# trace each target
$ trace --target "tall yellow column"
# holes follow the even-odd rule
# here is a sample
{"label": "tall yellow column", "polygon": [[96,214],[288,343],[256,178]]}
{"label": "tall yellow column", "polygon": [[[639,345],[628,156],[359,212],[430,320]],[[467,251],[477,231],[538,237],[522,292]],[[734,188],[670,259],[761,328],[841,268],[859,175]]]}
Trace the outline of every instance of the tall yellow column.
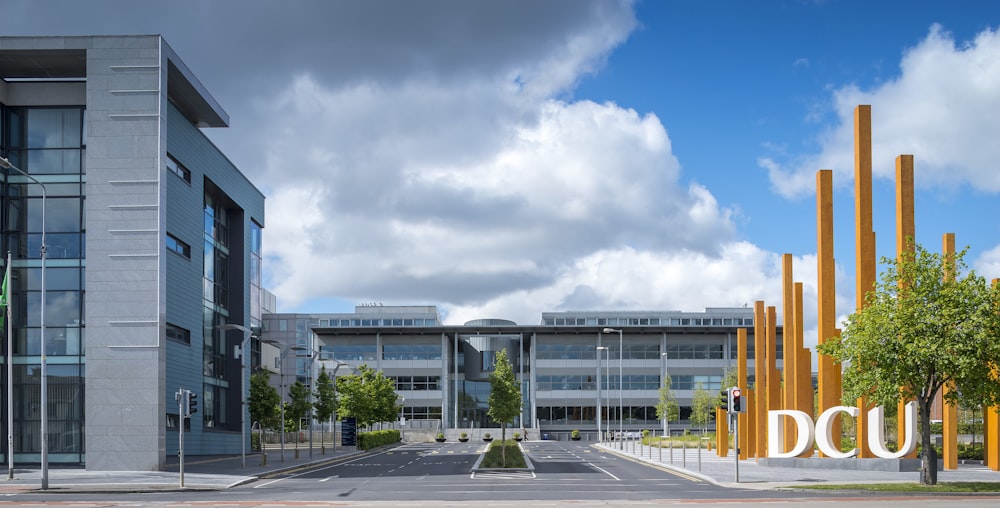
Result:
{"label": "tall yellow column", "polygon": [[[739,328],[737,331],[737,386],[741,388],[743,395],[743,399],[748,403],[751,398],[747,380],[748,349],[747,342],[747,328]],[[738,415],[738,425],[739,442],[740,446],[739,453],[739,460],[745,460],[750,457],[751,441],[748,436],[754,435],[749,432],[750,422],[748,417],[751,412],[747,411]]]}
{"label": "tall yellow column", "polygon": [[[984,408],[984,436],[988,436],[984,441],[984,453],[985,465],[994,471],[1000,471],[1000,404],[995,406]],[[994,379],[1000,376],[1000,366],[993,366]],[[993,279],[993,283],[994,287],[1000,285],[1000,279]],[[1000,313],[1000,308],[995,310]]]}
{"label": "tall yellow column", "polygon": [[[796,359],[800,345],[796,343],[796,328],[794,324],[796,316],[794,306],[794,286],[792,274],[793,261],[792,255],[787,253],[782,256],[783,347],[782,388],[782,408],[788,410],[798,409],[796,388],[798,384],[798,377],[796,369]],[[784,451],[790,450],[794,445],[795,435],[791,432],[786,432],[784,436]]]}
{"label": "tall yellow column", "polygon": [[[816,175],[817,185],[817,274],[818,304],[817,308],[818,330],[818,343],[821,344],[835,336],[836,317],[835,266],[833,245],[834,231],[832,170],[819,170]],[[817,412],[819,413],[841,404],[841,365],[828,355],[818,354],[818,388],[819,392]],[[838,416],[834,421],[832,434],[838,437],[841,433],[840,420]],[[811,384],[810,379],[810,389],[809,404],[812,405]]]}
{"label": "tall yellow column", "polygon": [[756,457],[761,458],[766,457],[766,413],[768,392],[767,391],[767,373],[766,352],[767,342],[765,310],[764,301],[755,301],[754,306],[754,349],[755,353],[754,390],[755,403],[752,407],[754,412],[755,431],[753,435],[756,441],[755,447]]}
{"label": "tall yellow column", "polygon": [[[958,409],[956,405],[943,400],[942,411],[942,444],[943,452],[942,456],[944,469],[949,470],[957,469],[958,463],[957,437],[958,431]],[[943,239],[942,252],[946,258],[953,258],[955,253],[955,233],[945,233]],[[942,397],[956,388],[949,382],[942,387]],[[947,271],[943,276],[947,281],[953,279],[956,275],[951,271]]]}
{"label": "tall yellow column", "polygon": [[[856,243],[856,310],[864,309],[866,296],[874,287],[876,273],[875,244],[875,235],[872,224],[872,152],[871,129],[871,105],[860,105],[855,108],[855,221]],[[857,438],[860,458],[869,458],[873,456],[868,446],[867,435],[868,431],[866,417],[856,418]],[[858,404],[862,415],[866,415],[870,405],[865,401],[859,399]]]}
{"label": "tall yellow column", "polygon": [[[912,155],[899,155],[896,159],[896,241],[897,259],[902,259],[905,254],[912,255],[914,251],[915,239],[914,184],[914,160]],[[906,431],[904,418],[897,418],[897,442],[901,444]],[[910,399],[901,399],[898,403],[898,414],[902,415],[906,404]],[[915,448],[911,453],[907,454],[904,458],[916,458],[917,454]]]}
{"label": "tall yellow column", "polygon": [[725,457],[728,455],[729,445],[729,428],[728,424],[729,418],[728,413],[720,408],[716,408],[716,452],[718,457]]}
{"label": "tall yellow column", "polygon": [[[798,282],[794,284],[794,300],[793,311],[794,315],[793,326],[796,347],[794,354],[796,358],[796,366],[794,384],[796,403],[795,409],[806,412],[815,419],[814,394],[812,379],[812,357],[810,348],[803,347],[804,329],[803,292],[803,283]],[[807,449],[801,457],[811,457],[814,453],[812,449]]]}
{"label": "tall yellow column", "polygon": [[767,406],[765,409],[765,419],[766,417],[766,411],[781,409],[781,387],[780,380],[777,368],[777,315],[775,306],[768,306],[766,313],[766,326],[767,356],[766,360],[767,368]]}

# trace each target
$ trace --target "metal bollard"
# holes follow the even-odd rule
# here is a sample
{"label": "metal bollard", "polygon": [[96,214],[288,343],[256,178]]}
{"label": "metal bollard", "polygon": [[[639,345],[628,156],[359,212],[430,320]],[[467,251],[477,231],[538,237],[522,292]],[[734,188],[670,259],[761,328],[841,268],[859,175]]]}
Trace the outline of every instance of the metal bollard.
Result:
{"label": "metal bollard", "polygon": [[672,464],[674,463],[674,456],[673,452],[674,448],[672,440],[669,444],[669,450],[670,448],[669,456],[671,465]]}
{"label": "metal bollard", "polygon": [[702,449],[701,444],[699,441],[698,448],[698,470],[700,473],[701,469],[701,465]]}
{"label": "metal bollard", "polygon": [[682,467],[686,468],[686,441],[685,441],[683,442],[682,443]]}

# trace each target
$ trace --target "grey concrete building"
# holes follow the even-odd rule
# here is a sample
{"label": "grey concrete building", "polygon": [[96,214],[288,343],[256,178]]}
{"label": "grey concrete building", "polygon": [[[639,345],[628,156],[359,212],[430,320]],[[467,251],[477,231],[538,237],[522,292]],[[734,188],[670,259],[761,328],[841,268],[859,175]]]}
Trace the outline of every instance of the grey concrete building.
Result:
{"label": "grey concrete building", "polygon": [[[526,428],[531,436],[543,433],[564,434],[574,429],[596,434],[599,414],[603,429],[624,430],[659,429],[661,425],[655,411],[663,378],[669,374],[681,409],[680,421],[671,423],[673,433],[688,429],[693,395],[699,388],[718,395],[726,370],[736,366],[738,329],[747,328],[752,359],[753,310],[749,308],[709,308],[701,312],[661,311],[616,311],[544,312],[538,325],[522,325],[499,319],[474,320],[462,325],[443,325],[435,306],[357,306],[354,313],[326,314],[265,314],[262,332],[263,341],[287,345],[284,374],[294,373],[296,380],[308,383],[317,362],[310,362],[308,351],[318,352],[318,365],[354,367],[365,363],[395,380],[402,405],[401,415],[406,421],[437,420],[445,431],[496,427],[488,416],[489,376],[496,352],[506,350],[522,388],[524,405],[515,426]],[[748,370],[752,382],[753,362],[749,362]]]}
{"label": "grey concrete building", "polygon": [[[227,323],[250,329],[260,324],[260,250],[265,198],[203,134],[201,128],[228,127],[229,117],[160,35],[142,36],[0,37],[0,154],[40,183],[11,170],[2,173],[2,251],[11,251],[12,350],[5,347],[4,370],[12,368],[13,450],[3,446],[4,462],[11,452],[17,464],[41,461],[40,367],[43,357],[48,371],[48,462],[86,465],[89,470],[161,470],[167,455],[177,453],[177,429],[189,425],[186,447],[188,454],[239,453],[241,446],[240,360],[235,353],[250,333],[219,329]],[[182,387],[200,395],[199,411],[187,424],[180,419],[174,393]],[[45,351],[41,350],[42,231],[46,232]]]}

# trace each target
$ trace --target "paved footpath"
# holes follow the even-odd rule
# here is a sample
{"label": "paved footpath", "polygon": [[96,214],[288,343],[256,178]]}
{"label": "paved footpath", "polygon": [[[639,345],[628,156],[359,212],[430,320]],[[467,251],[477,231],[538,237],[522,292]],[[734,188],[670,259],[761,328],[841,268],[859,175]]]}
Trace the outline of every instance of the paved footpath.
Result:
{"label": "paved footpath", "polygon": [[[180,490],[223,490],[261,478],[313,465],[348,459],[361,453],[354,447],[338,447],[334,450],[315,447],[310,455],[309,447],[300,447],[297,459],[294,448],[286,447],[283,461],[279,449],[268,449],[266,464],[261,454],[256,452],[245,456],[245,464],[242,456],[190,456],[185,459],[184,487],[180,486],[179,462],[177,456],[169,457],[164,471],[91,471],[81,468],[48,468],[48,491],[55,493],[76,493],[148,492]],[[15,466],[13,479],[8,479],[6,474],[0,480],[0,495],[27,492],[41,492],[41,469],[20,469]]]}
{"label": "paved footpath", "polygon": [[[699,478],[717,485],[731,487],[767,489],[827,484],[896,483],[915,483],[919,481],[919,472],[900,472],[773,467],[767,467],[757,464],[756,460],[739,461],[739,479],[737,483],[735,458],[731,449],[726,457],[719,457],[714,450],[683,449],[662,449],[655,447],[642,446],[635,442],[595,444],[602,450]],[[1000,473],[981,465],[960,465],[958,470],[943,470],[938,472],[938,482],[1000,482]]]}

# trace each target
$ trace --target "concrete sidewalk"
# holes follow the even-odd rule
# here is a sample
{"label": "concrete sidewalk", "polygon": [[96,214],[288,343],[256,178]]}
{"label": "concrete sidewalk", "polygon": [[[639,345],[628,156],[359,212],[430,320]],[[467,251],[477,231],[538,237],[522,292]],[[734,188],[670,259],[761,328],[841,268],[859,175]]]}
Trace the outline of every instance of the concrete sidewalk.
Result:
{"label": "concrete sidewalk", "polygon": [[[919,472],[897,472],[862,470],[845,470],[798,467],[794,468],[761,466],[754,460],[739,461],[739,482],[736,477],[736,462],[732,451],[725,457],[718,457],[715,451],[677,448],[672,451],[668,448],[642,446],[632,442],[616,443],[612,442],[592,445],[598,448],[624,457],[658,466],[720,486],[757,489],[792,488],[807,485],[881,483],[919,483]],[[958,470],[943,470],[938,472],[938,482],[1000,482],[1000,474],[981,465],[960,465]],[[624,444],[624,450],[618,447]]]}
{"label": "concrete sidewalk", "polygon": [[[81,468],[48,468],[48,489],[44,492],[59,493],[101,493],[150,492],[180,490],[223,490],[264,477],[289,472],[302,467],[347,459],[364,453],[353,447],[338,446],[335,451],[328,447],[324,455],[319,447],[313,447],[311,457],[309,447],[299,447],[299,458],[295,458],[294,448],[286,447],[283,462],[279,449],[268,449],[266,465],[262,459],[262,454],[258,452],[246,455],[244,469],[242,456],[189,456],[185,458],[184,487],[180,486],[179,462],[177,456],[168,457],[164,471],[91,471]],[[41,469],[14,468],[14,479],[0,478],[0,495],[30,492],[41,492]]]}

